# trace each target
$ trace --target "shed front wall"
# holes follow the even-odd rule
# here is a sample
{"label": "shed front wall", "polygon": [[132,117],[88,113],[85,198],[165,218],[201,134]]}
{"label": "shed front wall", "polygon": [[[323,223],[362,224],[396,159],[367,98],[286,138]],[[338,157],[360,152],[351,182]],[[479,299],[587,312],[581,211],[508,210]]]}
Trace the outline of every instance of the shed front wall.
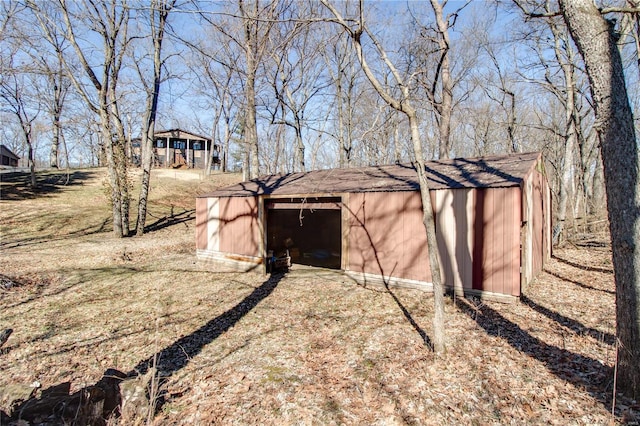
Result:
{"label": "shed front wall", "polygon": [[387,193],[351,193],[347,202],[348,252],[347,270],[356,272],[381,276],[385,278],[393,277],[426,282],[431,282],[431,274],[428,263],[426,236],[422,222],[421,200],[418,192],[389,192]]}
{"label": "shed front wall", "polygon": [[219,251],[226,253],[230,253],[256,257],[261,256],[261,231],[262,227],[259,221],[258,206],[258,201],[257,197],[226,197],[219,200]]}
{"label": "shed front wall", "polygon": [[209,197],[196,199],[196,250],[198,258],[220,262],[237,270],[250,270],[262,263],[261,238],[261,230],[260,217],[257,197]]}
{"label": "shed front wall", "polygon": [[[436,229],[441,271],[445,285],[463,291],[477,291],[520,296],[520,216],[521,197],[519,187],[502,188],[437,190],[431,192],[435,213]],[[431,279],[420,197],[419,192],[397,192],[393,193],[368,193],[350,194],[348,205],[348,270],[363,273],[430,283]]]}
{"label": "shed front wall", "polygon": [[195,222],[196,230],[196,250],[206,250],[207,248],[209,238],[208,236],[209,212],[208,208],[209,200],[218,200],[218,198],[196,198],[196,218]]}

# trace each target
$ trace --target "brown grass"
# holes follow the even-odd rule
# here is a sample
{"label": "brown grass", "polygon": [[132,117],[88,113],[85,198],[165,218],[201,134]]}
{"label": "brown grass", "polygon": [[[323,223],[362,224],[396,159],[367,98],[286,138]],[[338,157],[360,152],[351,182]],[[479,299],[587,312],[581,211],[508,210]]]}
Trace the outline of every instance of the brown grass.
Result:
{"label": "brown grass", "polygon": [[11,327],[15,331],[0,353],[0,387],[39,381],[44,388],[70,380],[72,391],[97,382],[106,368],[144,372],[153,356],[158,354],[163,396],[155,424],[607,424],[610,420],[615,324],[613,279],[609,249],[560,249],[520,303],[508,304],[463,300],[447,303],[447,355],[437,360],[421,336],[431,334],[432,296],[416,290],[393,290],[393,295],[378,288],[362,288],[338,273],[312,269],[294,269],[286,276],[273,277],[221,271],[196,261],[194,253],[194,195],[238,180],[238,176],[217,175],[213,180],[184,180],[169,176],[154,176],[149,233],[140,238],[114,239],[109,231],[109,215],[102,187],[103,170],[88,170],[67,186],[58,186],[43,193],[20,194],[20,185],[3,177],[0,222],[1,241],[0,272],[17,285],[0,293],[0,329]]}

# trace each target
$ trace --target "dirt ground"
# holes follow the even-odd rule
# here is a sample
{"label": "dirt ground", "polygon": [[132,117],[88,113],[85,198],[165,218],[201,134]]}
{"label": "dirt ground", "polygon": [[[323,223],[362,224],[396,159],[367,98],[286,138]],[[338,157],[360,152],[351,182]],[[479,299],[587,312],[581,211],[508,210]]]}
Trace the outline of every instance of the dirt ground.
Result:
{"label": "dirt ground", "polygon": [[[520,301],[512,304],[446,299],[447,353],[439,359],[429,350],[433,297],[419,290],[366,288],[335,272],[294,267],[287,275],[273,276],[225,271],[195,260],[194,195],[239,180],[237,175],[192,180],[158,176],[154,177],[149,232],[142,237],[116,239],[111,235],[104,191],[104,170],[79,171],[65,187],[53,174],[43,177],[43,189],[35,193],[25,189],[19,179],[2,175],[0,278],[0,327],[15,330],[0,352],[0,388],[37,382],[44,388],[70,382],[72,392],[97,382],[108,367],[130,374],[143,373],[154,363],[162,379],[161,398],[153,424],[379,425],[504,424],[559,424],[594,425],[637,422],[638,403],[617,395],[614,416],[611,412],[615,356],[615,299],[610,251],[607,247],[568,247],[556,250],[554,256]],[[110,419],[111,424],[128,424],[124,420]]]}

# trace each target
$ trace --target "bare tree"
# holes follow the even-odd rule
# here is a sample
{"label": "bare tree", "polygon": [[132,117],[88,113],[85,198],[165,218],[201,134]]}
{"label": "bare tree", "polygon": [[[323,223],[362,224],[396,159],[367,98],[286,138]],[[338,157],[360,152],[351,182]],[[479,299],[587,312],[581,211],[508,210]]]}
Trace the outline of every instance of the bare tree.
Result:
{"label": "bare tree", "polygon": [[577,92],[575,72],[575,62],[573,48],[569,42],[568,35],[553,18],[549,18],[547,22],[553,36],[555,57],[562,70],[565,85],[561,88],[552,87],[564,106],[565,114],[564,120],[565,124],[564,137],[564,151],[561,159],[562,163],[560,173],[559,192],[556,223],[554,231],[555,243],[560,242],[564,237],[564,229],[567,218],[567,206],[570,195],[570,190],[573,186],[575,150],[578,144],[578,137],[582,135],[579,126],[579,116],[577,112]]}
{"label": "bare tree", "polygon": [[[453,111],[455,106],[454,89],[460,78],[453,75],[452,52],[452,43],[450,38],[449,31],[455,24],[459,13],[469,4],[469,0],[455,11],[445,15],[444,8],[449,0],[429,0],[435,21],[435,27],[425,26],[419,23],[418,38],[412,49],[421,69],[418,75],[418,79],[423,85],[428,101],[433,109],[438,129],[438,158],[448,158],[452,154],[453,144],[451,134]],[[435,64],[435,68],[431,65]]]}
{"label": "bare tree", "polygon": [[327,43],[327,49],[323,51],[328,72],[333,82],[335,92],[336,118],[337,122],[334,136],[338,142],[339,156],[339,167],[351,167],[354,153],[353,128],[354,107],[356,95],[355,90],[357,82],[357,71],[355,65],[354,56],[347,37],[338,37],[336,41]]}
{"label": "bare tree", "polygon": [[616,288],[616,303],[617,335],[619,344],[618,361],[618,386],[628,395],[633,398],[640,396],[640,161],[632,111],[628,97],[621,56],[617,45],[618,37],[613,22],[606,19],[602,13],[591,0],[559,0],[560,11],[583,58],[590,85],[596,116],[596,128],[600,136],[607,197]]}
{"label": "bare tree", "polygon": [[19,125],[21,136],[27,151],[27,159],[30,170],[30,186],[35,189],[37,185],[35,171],[35,155],[33,135],[33,125],[39,114],[42,106],[39,98],[35,93],[35,88],[39,85],[33,81],[39,77],[30,65],[17,60],[18,55],[29,51],[28,46],[30,40],[17,33],[17,29],[20,25],[16,18],[22,9],[17,2],[7,2],[2,5],[4,16],[0,24],[0,45],[2,49],[0,57],[0,104],[0,111],[9,114]]}
{"label": "bare tree", "polygon": [[40,28],[44,35],[43,40],[52,49],[49,54],[47,47],[37,40],[33,46],[30,55],[47,80],[44,99],[48,97],[47,108],[52,121],[52,135],[49,162],[50,167],[55,168],[60,167],[59,152],[62,135],[61,119],[65,103],[71,84],[64,66],[64,56],[67,42],[64,36],[52,21],[61,19],[58,12],[47,4],[42,4],[43,12],[49,16],[48,21],[41,20]]}
{"label": "bare tree", "polygon": [[[364,4],[363,0],[359,4],[359,15],[354,29],[350,24],[335,7],[326,0],[321,0],[334,16],[336,22],[342,26],[352,39],[358,60],[366,76],[379,95],[394,109],[406,115],[411,131],[411,137],[415,160],[415,167],[418,174],[423,215],[423,222],[425,226],[434,294],[435,309],[433,323],[433,346],[436,353],[440,354],[445,351],[444,324],[444,290],[440,271],[434,219],[431,199],[426,174],[424,158],[419,129],[419,119],[410,97],[410,88],[388,56],[382,46],[364,24]],[[379,81],[368,64],[363,52],[362,41],[364,36],[369,37],[385,66],[393,75],[396,87],[400,92],[400,96],[396,97]]]}
{"label": "bare tree", "polygon": [[[125,3],[114,0],[105,1],[85,0],[80,4],[75,3],[71,5],[65,0],[57,0],[56,4],[62,16],[62,22],[57,22],[33,0],[28,0],[29,6],[35,13],[41,26],[62,24],[60,29],[71,45],[82,70],[89,83],[85,84],[63,55],[68,74],[75,88],[90,109],[100,117],[102,143],[104,143],[109,173],[110,195],[113,217],[113,231],[115,236],[120,237],[127,236],[129,232],[129,182],[125,149],[125,138],[124,127],[119,116],[117,101],[117,85],[125,51],[128,43],[127,28],[129,17],[129,10]],[[88,56],[89,52],[82,46],[76,34],[83,25],[97,35],[103,43],[100,64],[95,70]],[[93,94],[87,91],[92,90]]]}
{"label": "bare tree", "polygon": [[150,178],[153,161],[153,148],[156,120],[162,77],[162,69],[164,62],[162,56],[162,45],[164,38],[165,28],[169,14],[175,4],[176,0],[152,0],[149,9],[150,36],[153,47],[153,73],[151,81],[147,82],[143,71],[137,66],[139,76],[145,87],[147,97],[145,115],[143,125],[141,147],[141,163],[142,171],[141,184],[138,202],[138,212],[136,224],[136,235],[141,236],[144,232],[146,221],[148,196],[150,189]]}
{"label": "bare tree", "polygon": [[323,41],[318,37],[317,26],[313,26],[303,20],[304,16],[312,16],[314,12],[305,8],[301,9],[292,8],[291,16],[281,16],[282,20],[272,31],[273,46],[270,57],[275,66],[271,76],[271,83],[275,97],[278,102],[275,109],[272,113],[272,124],[283,124],[294,131],[295,171],[306,171],[305,154],[305,145],[303,133],[307,128],[310,117],[310,106],[320,93],[329,85],[326,80],[324,69],[320,61],[320,52],[323,46]]}
{"label": "bare tree", "polygon": [[244,37],[242,45],[244,51],[246,64],[245,75],[245,103],[244,138],[249,156],[249,178],[256,178],[259,174],[259,148],[257,128],[256,103],[256,81],[258,69],[262,60],[268,49],[268,37],[277,16],[278,1],[270,1],[263,7],[258,0],[238,0],[238,5],[244,28]]}
{"label": "bare tree", "polygon": [[30,171],[30,181],[31,187],[35,189],[37,185],[35,170],[35,155],[33,139],[33,124],[40,112],[40,104],[36,96],[29,96],[29,91],[33,89],[30,81],[30,75],[25,70],[17,69],[8,70],[7,67],[3,67],[3,74],[0,78],[0,99],[3,100],[1,109],[13,115],[20,125],[25,144],[28,154],[28,163]]}

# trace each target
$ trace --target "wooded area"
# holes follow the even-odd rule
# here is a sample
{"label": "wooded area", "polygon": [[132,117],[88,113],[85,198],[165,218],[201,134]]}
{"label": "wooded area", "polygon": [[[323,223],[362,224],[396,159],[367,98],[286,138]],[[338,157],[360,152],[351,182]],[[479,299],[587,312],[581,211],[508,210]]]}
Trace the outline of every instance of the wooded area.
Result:
{"label": "wooded area", "polygon": [[[638,147],[640,88],[640,2],[636,0],[601,2],[599,10],[591,0],[484,2],[433,0],[426,2],[238,1],[231,2],[185,1],[11,0],[0,3],[0,131],[3,143],[30,167],[34,187],[36,168],[107,165],[114,234],[126,237],[130,232],[130,140],[140,134],[148,146],[155,127],[181,127],[207,135],[228,154],[223,170],[243,170],[248,178],[268,173],[413,161],[420,165],[428,159],[542,150],[554,202],[555,243],[598,229],[609,216],[618,296],[618,317],[629,328],[619,333],[624,388],[638,394],[640,363],[640,191]],[[149,157],[143,158],[142,184],[138,201],[137,235],[144,233],[149,185]],[[426,234],[434,240],[427,181],[421,182]]]}

